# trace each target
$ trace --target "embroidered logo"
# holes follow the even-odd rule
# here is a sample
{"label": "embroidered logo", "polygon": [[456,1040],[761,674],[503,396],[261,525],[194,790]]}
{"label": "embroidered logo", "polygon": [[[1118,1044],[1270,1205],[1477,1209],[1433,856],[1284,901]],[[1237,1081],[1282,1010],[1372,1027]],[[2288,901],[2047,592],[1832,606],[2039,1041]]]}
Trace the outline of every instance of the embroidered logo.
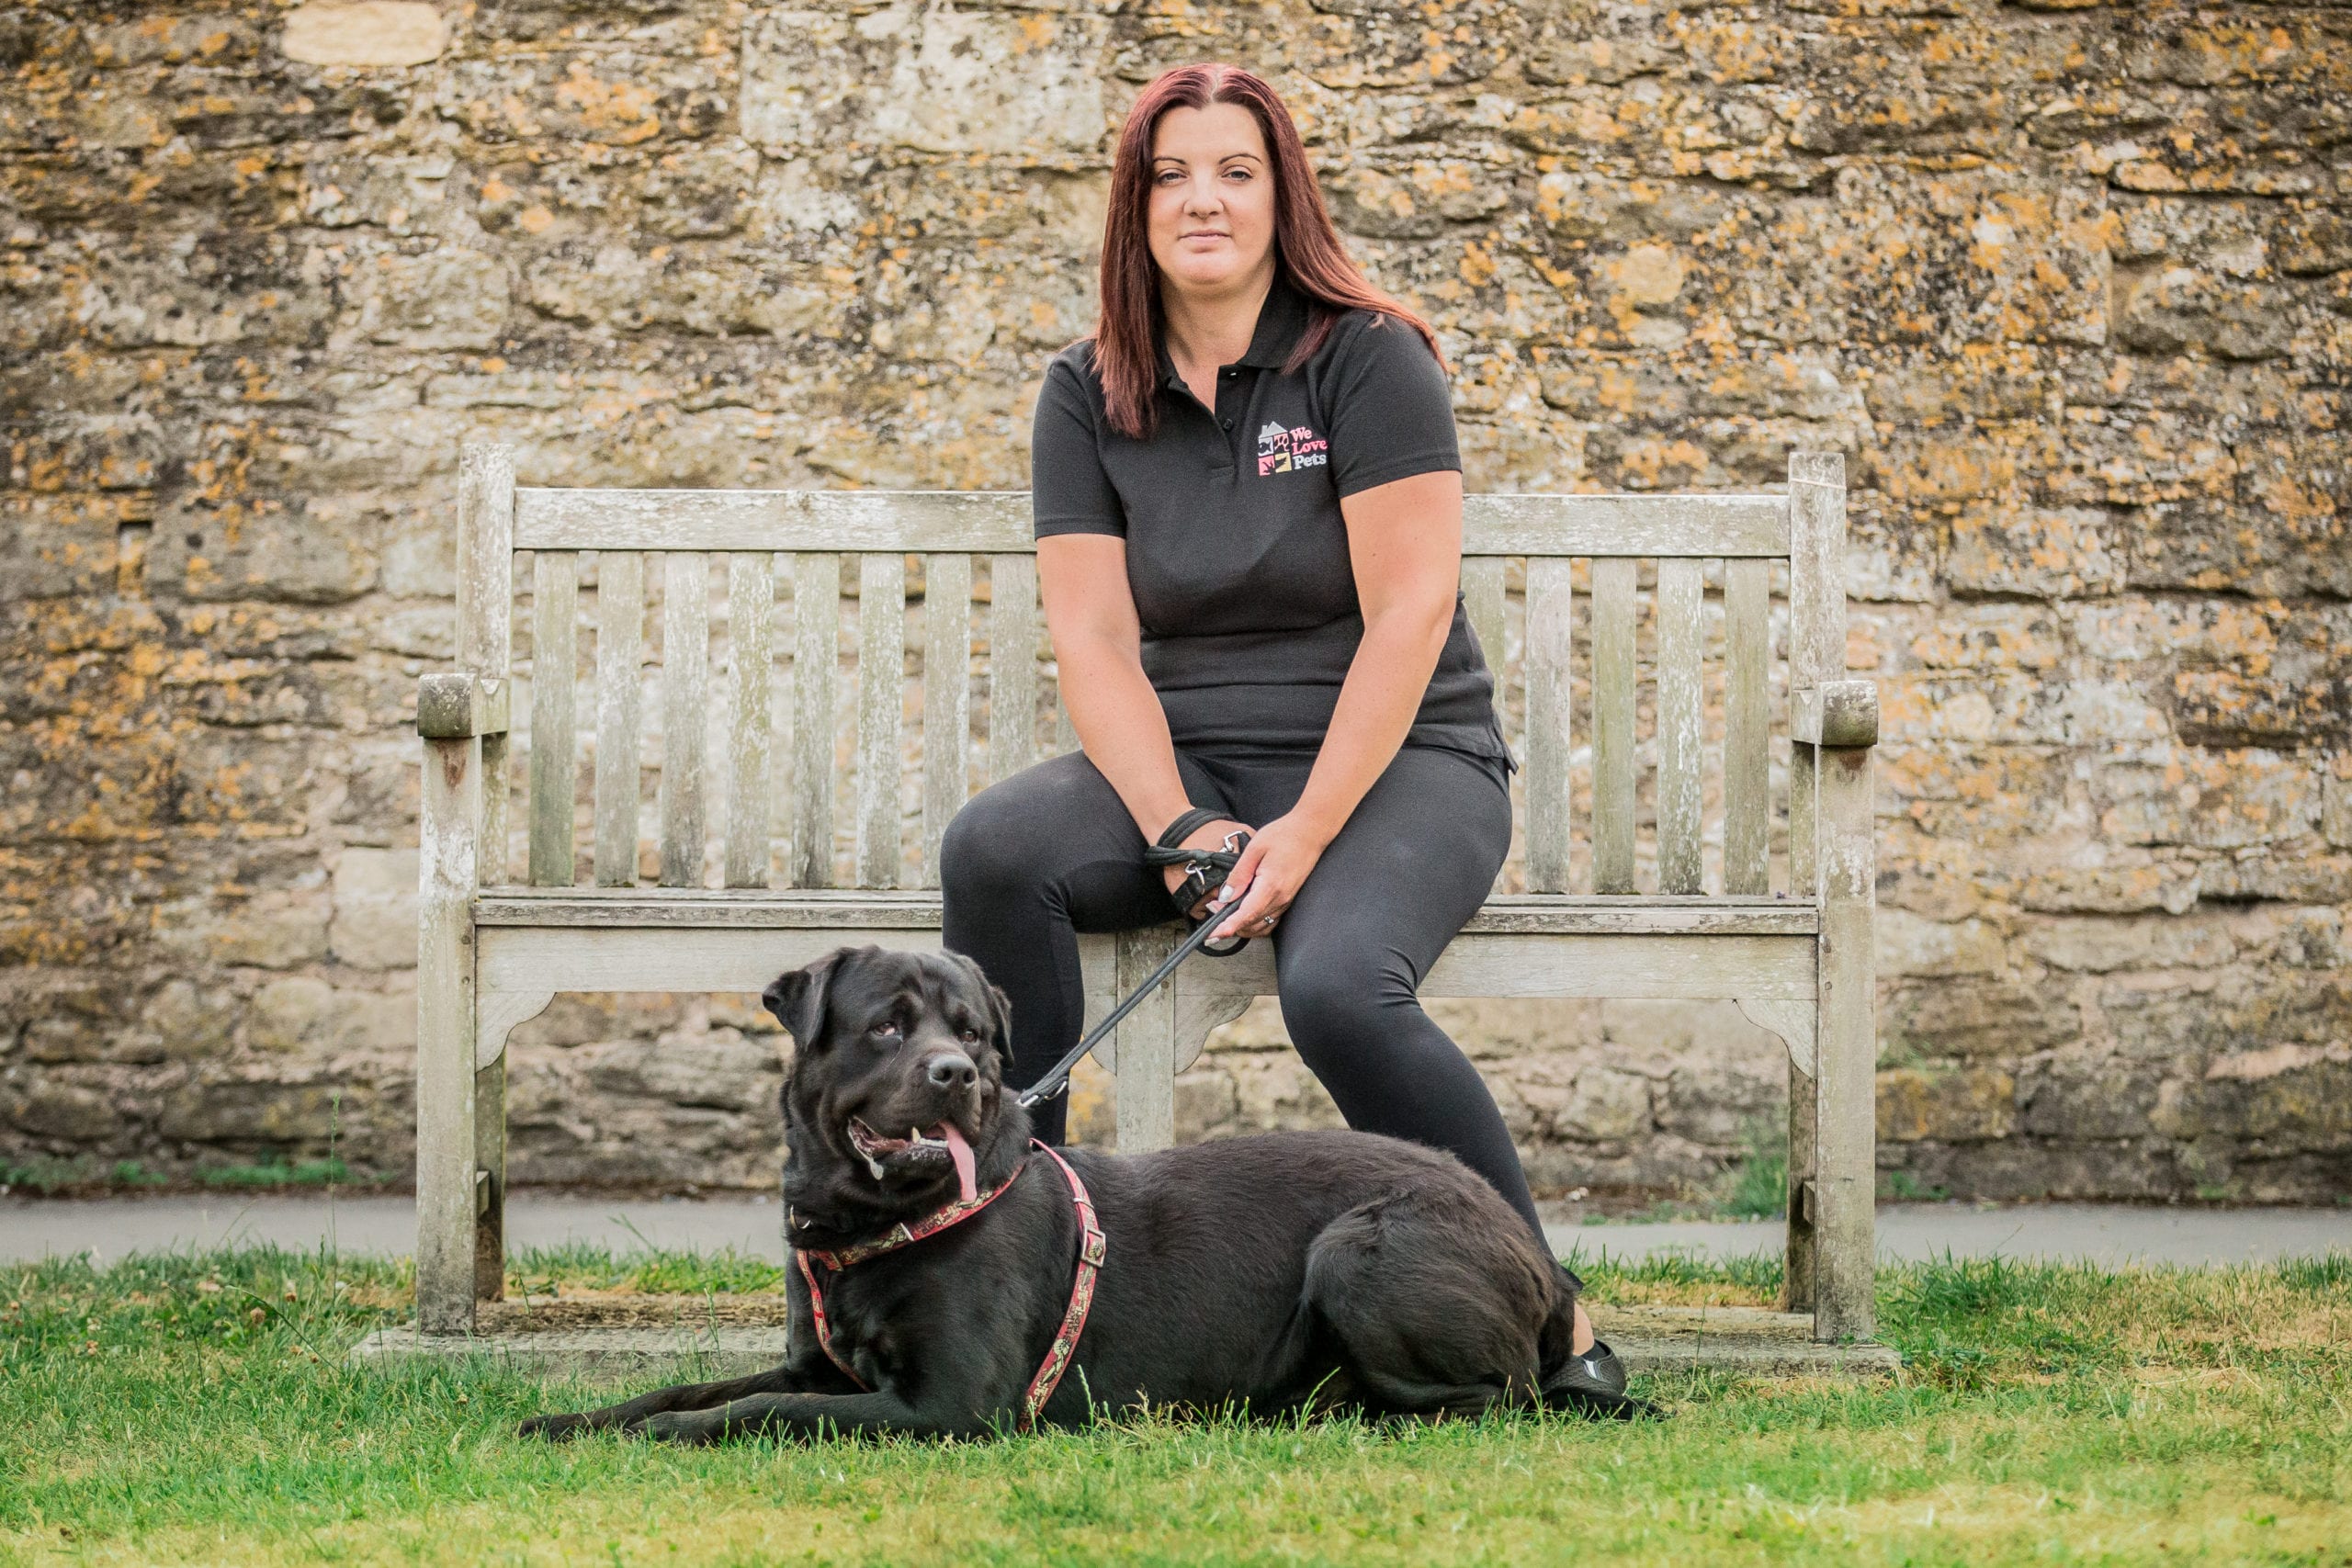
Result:
{"label": "embroidered logo", "polygon": [[1288,426],[1271,421],[1259,431],[1258,473],[1263,476],[1325,465],[1328,461],[1328,440],[1316,434],[1309,426]]}

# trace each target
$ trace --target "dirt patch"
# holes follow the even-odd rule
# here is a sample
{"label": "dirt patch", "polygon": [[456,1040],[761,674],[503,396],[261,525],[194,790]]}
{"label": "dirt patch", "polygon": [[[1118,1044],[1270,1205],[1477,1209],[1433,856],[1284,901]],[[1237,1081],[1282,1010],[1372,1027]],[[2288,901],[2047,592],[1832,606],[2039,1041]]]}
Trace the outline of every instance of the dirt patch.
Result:
{"label": "dirt patch", "polygon": [[786,1326],[788,1322],[787,1298],[779,1292],[714,1295],[567,1292],[552,1298],[543,1294],[477,1304],[478,1333],[576,1331],[594,1329],[724,1326]]}

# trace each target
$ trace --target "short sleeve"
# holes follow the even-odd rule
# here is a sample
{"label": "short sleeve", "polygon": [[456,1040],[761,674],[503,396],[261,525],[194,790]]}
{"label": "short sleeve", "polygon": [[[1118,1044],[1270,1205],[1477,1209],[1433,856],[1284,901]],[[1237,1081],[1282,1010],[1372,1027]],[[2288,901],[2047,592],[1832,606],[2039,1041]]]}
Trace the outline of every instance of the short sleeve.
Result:
{"label": "short sleeve", "polygon": [[1392,316],[1359,325],[1337,356],[1330,389],[1326,398],[1334,485],[1340,497],[1424,472],[1462,468],[1450,391],[1442,367],[1417,329]]}
{"label": "short sleeve", "polygon": [[1092,398],[1077,367],[1066,355],[1051,362],[1035,409],[1032,453],[1033,536],[1040,538],[1061,534],[1090,533],[1125,537],[1127,529],[1124,508],[1102,464],[1096,438]]}

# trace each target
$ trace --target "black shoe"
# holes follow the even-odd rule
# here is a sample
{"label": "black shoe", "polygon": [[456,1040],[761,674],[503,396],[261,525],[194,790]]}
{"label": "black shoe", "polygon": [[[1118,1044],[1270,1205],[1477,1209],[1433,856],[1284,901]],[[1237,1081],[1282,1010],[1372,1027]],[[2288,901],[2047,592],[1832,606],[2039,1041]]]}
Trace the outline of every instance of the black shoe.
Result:
{"label": "black shoe", "polygon": [[1544,1384],[1541,1393],[1544,1403],[1555,1409],[1577,1411],[1589,1416],[1618,1419],[1663,1418],[1668,1413],[1654,1403],[1625,1393],[1626,1371],[1621,1359],[1606,1343],[1597,1339],[1585,1353],[1569,1358]]}
{"label": "black shoe", "polygon": [[1585,1353],[1571,1358],[1558,1381],[1562,1385],[1618,1396],[1624,1395],[1627,1385],[1627,1374],[1622,1360],[1606,1343],[1597,1338]]}

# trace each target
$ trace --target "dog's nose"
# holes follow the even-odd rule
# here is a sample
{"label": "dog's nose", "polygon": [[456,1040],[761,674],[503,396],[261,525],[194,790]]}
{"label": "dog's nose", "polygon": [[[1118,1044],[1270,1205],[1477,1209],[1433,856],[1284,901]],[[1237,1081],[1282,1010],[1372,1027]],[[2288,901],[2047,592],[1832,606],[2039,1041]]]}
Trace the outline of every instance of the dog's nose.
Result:
{"label": "dog's nose", "polygon": [[959,1053],[944,1053],[929,1059],[926,1065],[926,1077],[929,1083],[940,1089],[969,1089],[977,1083],[977,1068],[971,1060]]}

